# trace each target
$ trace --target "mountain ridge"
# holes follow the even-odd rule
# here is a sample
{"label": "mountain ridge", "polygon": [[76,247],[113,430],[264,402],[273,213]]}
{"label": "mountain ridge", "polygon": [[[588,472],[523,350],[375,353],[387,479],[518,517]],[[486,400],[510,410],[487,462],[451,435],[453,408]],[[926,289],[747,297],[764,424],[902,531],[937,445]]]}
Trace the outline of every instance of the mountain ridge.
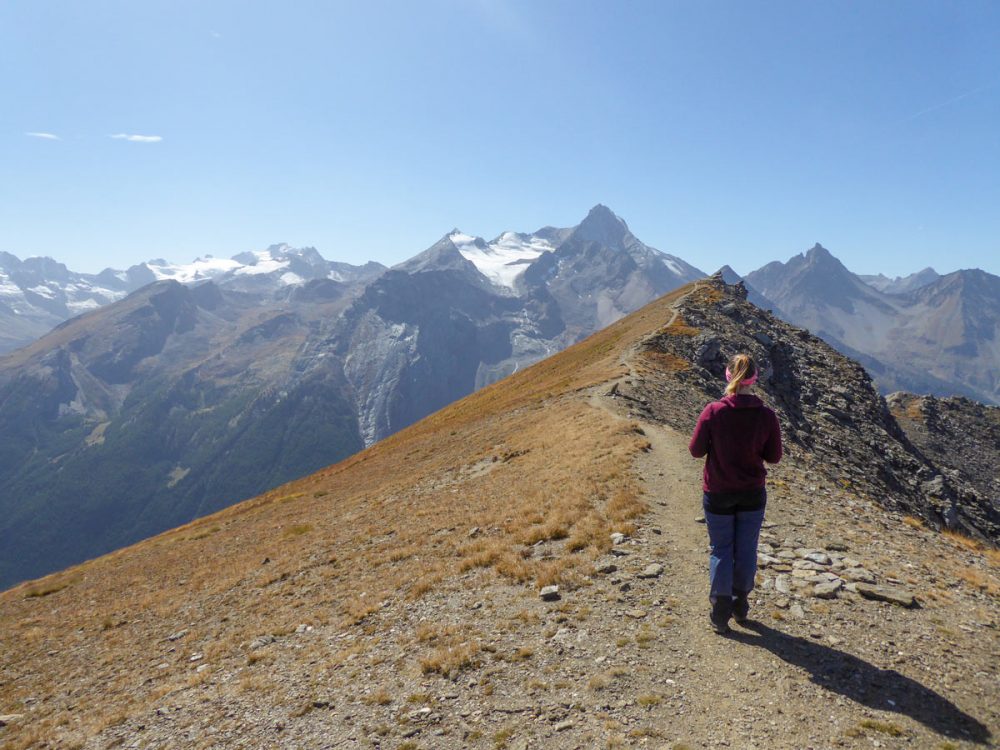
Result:
{"label": "mountain ridge", "polygon": [[[8,584],[137,540],[346,457],[468,394],[573,343],[684,282],[655,252],[634,239],[628,251],[568,237],[558,248],[543,251],[500,286],[464,255],[448,234],[429,249],[400,265],[354,281],[335,281],[317,253],[306,253],[301,268],[275,247],[253,256],[261,273],[226,267],[211,279],[184,286],[175,277],[159,281],[122,300],[66,323],[36,342],[0,358],[0,423],[9,427],[0,444],[0,530],[14,541],[0,552],[0,584]],[[73,532],[74,509],[82,509],[95,532],[83,537]],[[484,240],[469,237],[479,251],[489,247]],[[126,456],[139,468],[131,472]]]}

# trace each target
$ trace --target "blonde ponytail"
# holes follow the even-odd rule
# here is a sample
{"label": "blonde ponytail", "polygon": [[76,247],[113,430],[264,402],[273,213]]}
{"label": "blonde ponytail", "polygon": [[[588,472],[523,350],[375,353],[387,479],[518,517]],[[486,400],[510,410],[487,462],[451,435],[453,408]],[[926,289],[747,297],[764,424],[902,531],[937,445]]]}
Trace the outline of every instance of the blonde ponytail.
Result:
{"label": "blonde ponytail", "polygon": [[727,373],[728,382],[725,389],[725,396],[734,395],[743,382],[748,380],[752,382],[756,381],[757,367],[753,359],[747,354],[741,353],[736,355],[731,359],[727,368]]}

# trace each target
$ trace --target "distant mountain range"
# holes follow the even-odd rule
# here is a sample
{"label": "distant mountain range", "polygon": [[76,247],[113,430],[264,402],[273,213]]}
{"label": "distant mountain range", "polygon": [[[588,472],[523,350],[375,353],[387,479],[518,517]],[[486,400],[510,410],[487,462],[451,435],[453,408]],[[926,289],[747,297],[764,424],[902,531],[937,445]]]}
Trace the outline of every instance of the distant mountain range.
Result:
{"label": "distant mountain range", "polygon": [[453,230],[426,251],[391,269],[328,264],[313,250],[298,251],[282,246],[227,261],[207,259],[185,267],[144,263],[145,270],[163,277],[128,296],[65,322],[38,340],[0,358],[0,536],[0,587],[71,564],[190,520],[337,461],[469,393],[569,345],[680,285],[705,275],[701,270],[641,243],[611,210],[599,205],[575,228],[547,227],[530,234],[507,232],[491,242]]}
{"label": "distant mountain range", "polygon": [[929,269],[881,286],[908,290],[897,293],[881,291],[847,269],[828,250],[818,245],[784,263],[772,262],[746,276],[747,284],[774,304],[774,313],[794,324],[807,329],[866,366],[884,393],[900,390],[942,396],[961,395],[986,403],[1000,403],[1000,278],[977,269],[956,271],[942,276]]}
{"label": "distant mountain range", "polygon": [[[592,334],[674,288],[706,275],[691,264],[643,244],[611,210],[598,204],[578,226],[505,233],[490,241],[453,229],[427,250],[390,269],[373,262],[359,267],[325,260],[315,249],[278,245],[225,260],[206,257],[184,266],[155,260],[121,271],[77,275],[55,261],[0,255],[0,315],[5,342],[29,341],[0,358],[0,562],[0,586],[77,562],[190,520],[342,459],[460,398]],[[819,245],[785,263],[770,263],[745,278],[749,301],[820,336],[867,367],[882,390],[967,396],[987,403],[1000,401],[999,278],[978,270],[939,275],[929,269],[902,279],[861,279]],[[740,278],[727,266],[722,274],[730,284]]]}
{"label": "distant mountain range", "polygon": [[231,259],[199,258],[189,264],[172,264],[159,258],[122,270],[106,269],[98,274],[76,273],[51,258],[32,258],[22,261],[8,253],[0,252],[0,353],[11,351],[36,339],[67,319],[114,302],[151,283],[168,280],[189,284],[212,280],[224,288],[247,292],[272,293],[283,287],[294,286],[322,278],[349,284],[370,279],[386,269],[374,261],[362,266],[327,261],[313,248],[295,249],[281,243],[262,251],[241,253]]}

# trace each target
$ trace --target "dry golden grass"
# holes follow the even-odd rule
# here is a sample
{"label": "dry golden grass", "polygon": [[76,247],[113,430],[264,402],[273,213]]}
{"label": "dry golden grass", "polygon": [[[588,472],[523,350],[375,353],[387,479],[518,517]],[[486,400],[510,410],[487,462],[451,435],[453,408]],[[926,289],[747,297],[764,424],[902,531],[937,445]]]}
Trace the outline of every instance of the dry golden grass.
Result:
{"label": "dry golden grass", "polygon": [[925,415],[924,410],[924,403],[922,399],[914,398],[907,405],[904,413],[906,418],[915,421],[923,421]]}
{"label": "dry golden grass", "polygon": [[957,577],[964,583],[990,596],[1000,597],[1000,584],[995,577],[988,572],[975,567],[967,567],[960,569],[957,573]]}
{"label": "dry golden grass", "polygon": [[661,333],[673,336],[681,336],[692,337],[698,335],[700,329],[687,325],[684,321],[682,317],[678,315],[671,323],[663,328]]}
{"label": "dry golden grass", "polygon": [[690,369],[690,363],[686,360],[673,354],[654,350],[645,350],[640,353],[639,358],[641,363],[647,364],[660,372],[677,372]]}
{"label": "dry golden grass", "polygon": [[[168,649],[187,652],[213,642],[212,666],[239,675],[227,689],[249,696],[270,690],[265,656],[242,648],[261,633],[292,633],[308,611],[310,621],[351,629],[369,638],[379,630],[382,608],[432,594],[464,570],[478,570],[521,585],[580,585],[586,565],[608,547],[610,530],[630,532],[645,508],[628,468],[644,437],[607,413],[588,404],[585,390],[626,374],[623,358],[633,344],[663,327],[682,288],[556,356],[483,389],[341,463],[128,548],[0,594],[0,632],[16,635],[0,640],[0,661],[22,675],[0,685],[0,713],[15,711],[27,696],[49,695],[71,679],[78,699],[75,713],[109,726],[127,709],[134,716],[173,692],[205,689],[187,685],[188,670]],[[34,712],[31,729],[7,730],[10,747],[29,747],[35,734],[61,746],[70,744],[71,732],[59,724],[67,715],[57,702],[42,702]],[[470,640],[438,644],[420,665],[429,673],[453,675],[476,661],[480,647]],[[332,647],[323,663],[334,668],[364,655],[364,641]],[[169,664],[149,681],[147,661],[133,658],[140,653]],[[190,632],[174,645],[165,637],[184,628]],[[546,555],[533,555],[532,540],[541,541]],[[467,538],[472,527],[483,529],[482,537]],[[130,688],[110,691],[109,679]],[[94,669],[94,658],[115,666]],[[61,648],[72,633],[76,648]]]}
{"label": "dry golden grass", "polygon": [[475,642],[464,642],[453,645],[442,646],[436,649],[428,656],[420,660],[421,671],[425,674],[431,674],[436,673],[452,679],[458,676],[461,672],[474,666],[478,663],[477,657],[481,650],[479,644]]}

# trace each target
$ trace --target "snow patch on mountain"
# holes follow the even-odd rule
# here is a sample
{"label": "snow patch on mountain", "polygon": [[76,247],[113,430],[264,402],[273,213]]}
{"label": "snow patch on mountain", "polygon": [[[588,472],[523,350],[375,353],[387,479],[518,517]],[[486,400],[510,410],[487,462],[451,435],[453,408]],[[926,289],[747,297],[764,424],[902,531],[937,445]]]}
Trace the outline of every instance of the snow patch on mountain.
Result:
{"label": "snow patch on mountain", "polygon": [[215,277],[240,268],[241,264],[237,261],[231,259],[215,258],[210,255],[203,258],[198,258],[190,264],[171,264],[166,262],[152,261],[145,264],[154,275],[157,281],[168,280],[175,280],[181,283],[191,283],[195,281],[211,279]]}
{"label": "snow patch on mountain", "polygon": [[526,235],[513,232],[505,232],[488,244],[481,238],[475,237],[456,231],[448,236],[463,257],[473,263],[479,271],[497,286],[514,290],[516,280],[527,267],[544,253],[554,251],[554,246],[547,240],[531,235]]}
{"label": "snow patch on mountain", "polygon": [[288,257],[283,257],[275,251],[270,249],[262,251],[256,251],[252,253],[256,261],[236,269],[235,275],[249,275],[270,274],[288,268],[289,262]]}

